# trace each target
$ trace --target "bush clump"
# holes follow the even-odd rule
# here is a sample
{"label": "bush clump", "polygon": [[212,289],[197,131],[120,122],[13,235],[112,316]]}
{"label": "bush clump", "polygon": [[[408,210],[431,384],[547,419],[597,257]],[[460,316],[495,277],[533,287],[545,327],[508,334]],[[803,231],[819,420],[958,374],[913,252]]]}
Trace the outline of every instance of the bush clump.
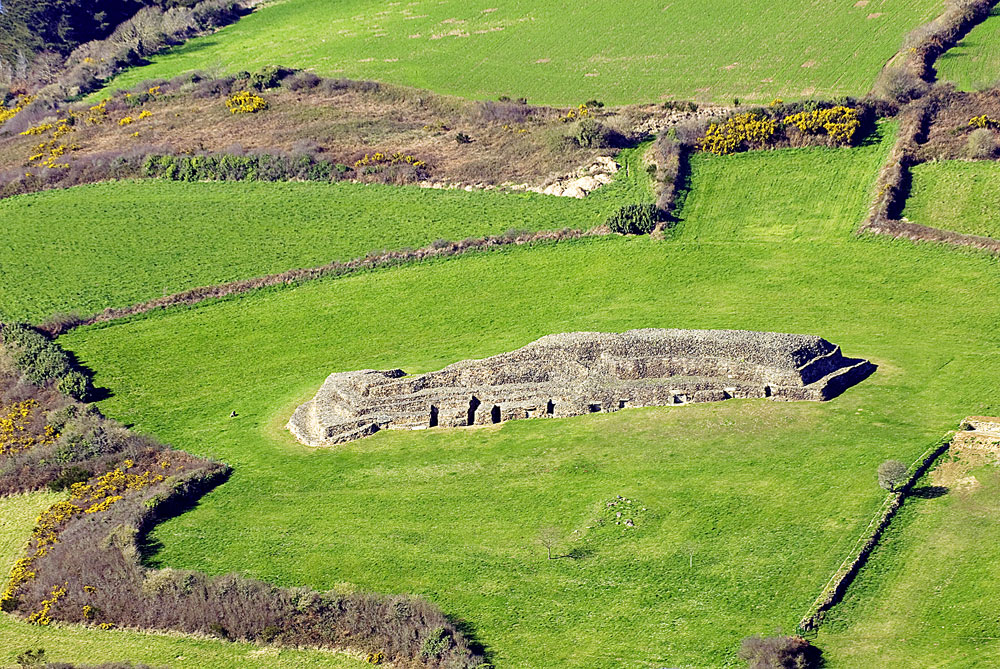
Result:
{"label": "bush clump", "polygon": [[967,155],[970,159],[977,160],[987,160],[995,158],[1000,150],[1000,143],[995,132],[986,128],[980,128],[971,132],[968,138],[966,147]]}
{"label": "bush clump", "polygon": [[815,669],[821,666],[821,652],[800,636],[785,636],[763,637],[757,635],[743,639],[738,657],[747,662],[748,669]]}
{"label": "bush clump", "polygon": [[30,326],[22,324],[11,324],[0,329],[0,338],[16,368],[33,384],[39,386],[55,383],[61,392],[81,401],[86,400],[92,391],[91,378],[75,368],[70,358],[62,348]]}
{"label": "bush clump", "polygon": [[633,204],[623,206],[606,220],[606,224],[612,232],[620,234],[648,234],[654,229],[658,219],[658,214],[656,206],[652,204]]}

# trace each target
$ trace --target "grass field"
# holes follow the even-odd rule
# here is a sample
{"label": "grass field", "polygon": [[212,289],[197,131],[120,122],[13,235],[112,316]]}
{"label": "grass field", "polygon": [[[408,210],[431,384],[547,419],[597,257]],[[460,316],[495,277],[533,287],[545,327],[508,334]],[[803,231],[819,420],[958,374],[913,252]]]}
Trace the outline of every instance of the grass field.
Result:
{"label": "grass field", "polygon": [[1000,8],[995,8],[988,19],[977,26],[957,45],[939,57],[935,64],[939,80],[954,82],[960,90],[969,91],[992,87],[1000,81]]}
{"label": "grass field", "polygon": [[[778,159],[770,152],[750,152],[728,156],[717,156],[704,153],[692,155],[690,188],[680,215],[682,236],[691,239],[770,242],[816,241],[848,236],[858,223],[857,212],[865,210],[875,174],[872,170],[884,154],[885,143],[873,142],[869,145],[856,149],[831,148],[782,150]],[[755,188],[747,188],[739,182],[751,174]],[[831,183],[850,184],[854,188],[831,187]],[[886,134],[892,134],[891,126],[886,126]],[[725,201],[730,202],[725,208],[718,205]],[[781,165],[781,169],[773,169],[776,162]]]}
{"label": "grass field", "polygon": [[[266,649],[246,644],[237,644],[171,635],[158,635],[128,631],[105,631],[77,626],[59,626],[41,627],[28,624],[10,615],[0,613],[0,666],[13,666],[19,654],[31,649],[44,648],[48,661],[68,661],[88,663],[119,661],[145,662],[155,666],[169,666],[175,669],[194,668],[220,669],[241,666],[262,666],[292,669],[319,667],[336,669],[369,666],[355,658],[316,651],[305,651]],[[15,559],[19,557],[40,512],[63,496],[49,493],[35,493],[31,495],[0,498],[0,573],[6,577]]]}
{"label": "grass field", "polygon": [[829,668],[866,666],[874,669],[939,667],[966,668],[1000,665],[1000,623],[997,619],[994,604],[1000,596],[1000,588],[992,566],[1000,560],[1000,526],[997,522],[997,500],[1000,493],[1000,472],[994,464],[969,471],[976,484],[951,484],[946,495],[931,499],[910,498],[842,604],[833,610],[817,641],[825,650]]}
{"label": "grass field", "polygon": [[595,97],[609,104],[655,101],[665,97],[730,103],[734,97],[765,102],[775,97],[792,98],[866,93],[884,63],[896,52],[905,34],[941,11],[941,0],[915,0],[905,3],[877,0],[837,3],[800,0],[784,3],[777,26],[770,3],[754,0],[734,11],[726,0],[683,0],[667,3],[642,0],[610,7],[607,3],[565,5],[514,0],[421,0],[393,5],[366,0],[290,0],[268,6],[217,33],[190,42],[154,59],[151,65],[122,74],[111,86],[128,87],[143,79],[171,76],[194,69],[234,72],[273,64],[312,69],[321,74],[376,79],[474,98],[526,97],[533,103],[575,105]]}
{"label": "grass field", "polygon": [[962,233],[1000,238],[1000,163],[989,161],[968,162],[964,161],[941,161],[916,165],[912,169],[912,188],[903,213],[911,222]]}
{"label": "grass field", "polygon": [[93,312],[109,306],[122,306],[195,287],[353,258],[374,250],[424,246],[439,238],[452,240],[501,233],[512,228],[528,229],[589,228],[600,224],[621,204],[653,201],[648,176],[638,163],[638,150],[630,150],[620,160],[633,164],[627,179],[622,169],[619,179],[582,200],[525,193],[470,192],[344,183],[192,183],[157,181],[107,183],[46,192],[0,201],[0,232],[7,241],[0,250],[0,320],[41,320],[57,311]]}
{"label": "grass field", "polygon": [[[864,199],[885,149],[768,153],[766,164],[741,157],[710,159],[698,164],[692,184],[711,178],[717,197],[688,199],[680,232],[669,241],[611,238],[484,254],[278,289],[74,332],[62,339],[115,395],[101,405],[109,414],[192,452],[224,459],[236,473],[190,512],[156,529],[154,563],[220,573],[236,569],[274,582],[422,594],[469,623],[501,667],[727,666],[742,635],[792,629],[882,500],[873,469],[886,456],[912,460],[963,415],[996,411],[999,371],[995,260],[936,246],[853,238],[849,231],[864,214]],[[285,419],[333,370],[398,367],[418,373],[464,358],[510,350],[547,333],[585,329],[618,331],[633,327],[727,327],[820,334],[879,365],[877,374],[833,402],[822,404],[743,401],[509,424],[493,428],[384,434],[320,453],[300,446],[282,429]],[[830,173],[828,202],[855,202],[775,236],[772,223],[792,215],[787,202],[817,196],[821,188],[802,172]],[[618,494],[645,506],[632,536],[586,526]],[[545,560],[533,538],[548,523],[560,527],[578,559]],[[729,160],[726,172],[715,172],[715,161]]]}

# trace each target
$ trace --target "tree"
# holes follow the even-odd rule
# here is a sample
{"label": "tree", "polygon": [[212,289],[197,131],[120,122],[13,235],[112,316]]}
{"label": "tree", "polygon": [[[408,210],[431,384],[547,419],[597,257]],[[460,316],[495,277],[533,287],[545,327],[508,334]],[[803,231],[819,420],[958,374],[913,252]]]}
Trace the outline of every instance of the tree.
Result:
{"label": "tree", "polygon": [[880,464],[877,471],[879,484],[882,488],[891,492],[896,492],[899,484],[904,481],[907,473],[907,466],[900,461],[889,459]]}
{"label": "tree", "polygon": [[536,541],[547,550],[547,559],[553,559],[552,549],[561,541],[561,534],[559,529],[553,526],[544,526],[540,530]]}

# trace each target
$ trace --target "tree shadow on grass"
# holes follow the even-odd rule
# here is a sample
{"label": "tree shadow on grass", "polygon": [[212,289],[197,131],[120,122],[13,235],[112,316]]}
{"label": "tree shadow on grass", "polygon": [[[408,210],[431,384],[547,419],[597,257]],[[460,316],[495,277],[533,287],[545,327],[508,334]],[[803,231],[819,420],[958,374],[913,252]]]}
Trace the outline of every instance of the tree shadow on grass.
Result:
{"label": "tree shadow on grass", "polygon": [[934,499],[939,498],[945,495],[949,492],[948,488],[944,486],[922,486],[911,489],[907,496],[922,499]]}

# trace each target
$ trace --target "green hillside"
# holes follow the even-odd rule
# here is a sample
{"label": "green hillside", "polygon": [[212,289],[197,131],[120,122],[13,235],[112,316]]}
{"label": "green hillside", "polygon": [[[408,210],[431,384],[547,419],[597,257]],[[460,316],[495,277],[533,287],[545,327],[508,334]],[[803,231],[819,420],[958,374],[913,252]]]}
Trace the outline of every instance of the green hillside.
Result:
{"label": "green hillside", "polygon": [[915,0],[905,3],[877,0],[838,3],[795,0],[783,4],[776,15],[773,4],[756,0],[740,4],[737,12],[727,0],[680,0],[668,3],[640,0],[617,6],[606,3],[579,3],[569,6],[520,0],[426,0],[388,5],[370,0],[288,0],[268,6],[215,34],[189,42],[116,79],[111,85],[125,88],[143,79],[171,76],[194,69],[234,72],[272,64],[311,69],[323,75],[376,79],[474,98],[526,97],[535,104],[577,104],[593,97],[613,105],[673,98],[723,102],[816,96],[859,95],[867,92],[883,64],[898,50],[903,35],[941,11],[941,0]]}

